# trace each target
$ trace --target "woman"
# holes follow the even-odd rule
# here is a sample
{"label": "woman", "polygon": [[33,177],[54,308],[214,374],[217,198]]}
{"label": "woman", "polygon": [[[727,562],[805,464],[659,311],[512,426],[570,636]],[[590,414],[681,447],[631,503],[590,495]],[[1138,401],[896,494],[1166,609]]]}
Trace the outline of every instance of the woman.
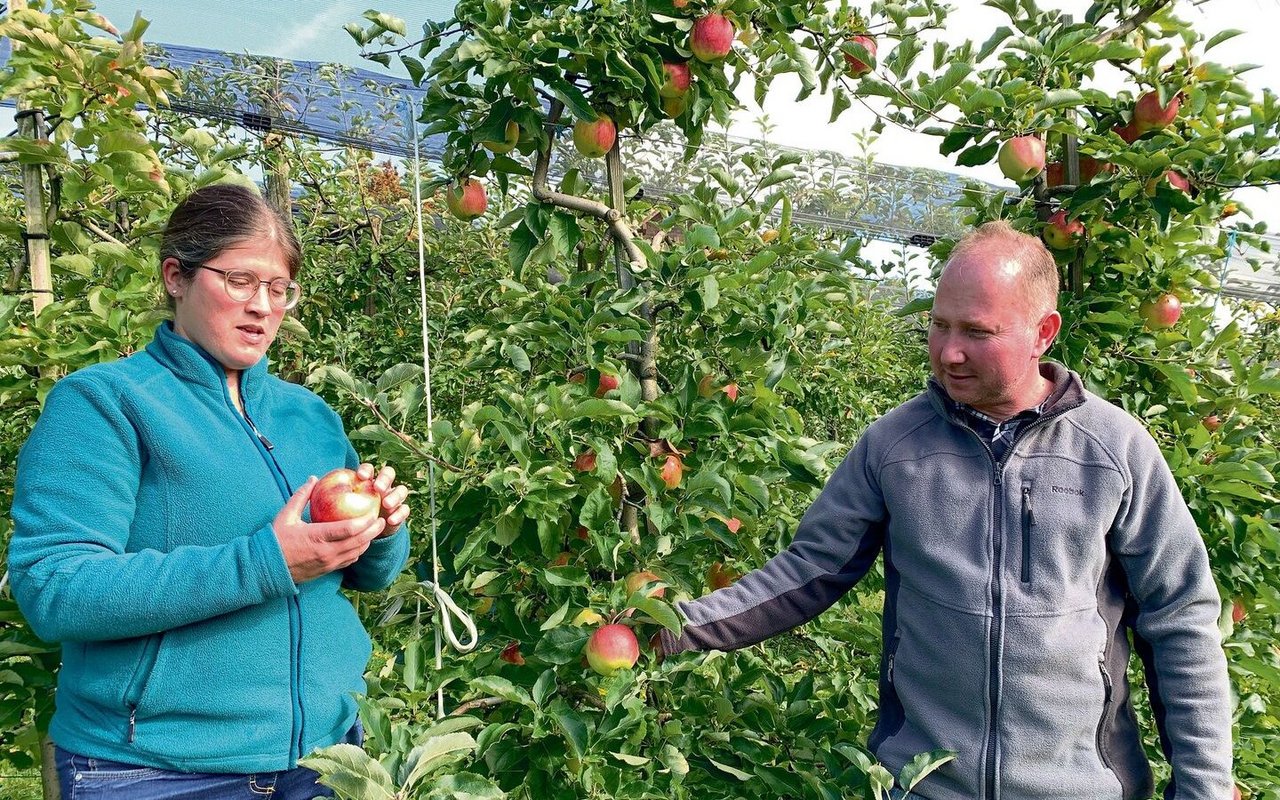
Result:
{"label": "woman", "polygon": [[[246,187],[219,184],[198,190],[176,208],[161,239],[161,273],[173,314],[145,350],[124,360],[83,369],[58,382],[19,458],[9,559],[15,597],[36,634],[64,645],[52,728],[64,798],[307,798],[332,795],[296,762],[316,748],[359,739],[355,700],[370,653],[370,641],[340,587],[367,590],[386,588],[405,565],[408,549],[406,490],[385,466],[375,478],[384,494],[382,516],[311,525],[304,514],[317,474],[359,463],[337,416],[317,395],[268,374],[266,355],[286,311],[298,302],[299,245],[288,222]],[[374,476],[371,465],[358,464],[363,477]]]}

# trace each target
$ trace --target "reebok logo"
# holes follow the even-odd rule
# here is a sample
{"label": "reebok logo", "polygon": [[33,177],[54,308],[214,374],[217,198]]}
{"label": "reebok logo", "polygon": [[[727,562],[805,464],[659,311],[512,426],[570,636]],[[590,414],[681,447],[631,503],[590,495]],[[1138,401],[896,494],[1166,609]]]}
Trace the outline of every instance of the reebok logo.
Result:
{"label": "reebok logo", "polygon": [[1065,494],[1083,497],[1085,493],[1083,489],[1072,487],[1065,487],[1052,484],[1051,489],[1054,494]]}

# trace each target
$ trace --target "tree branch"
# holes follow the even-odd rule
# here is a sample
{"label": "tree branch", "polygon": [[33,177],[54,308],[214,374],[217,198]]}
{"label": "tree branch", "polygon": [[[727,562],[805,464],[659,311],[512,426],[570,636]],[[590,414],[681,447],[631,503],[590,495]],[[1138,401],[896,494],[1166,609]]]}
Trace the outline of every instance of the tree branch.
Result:
{"label": "tree branch", "polygon": [[[552,148],[550,144],[538,153],[532,184],[532,193],[539,201],[599,219],[607,224],[609,231],[624,247],[633,272],[642,272],[646,267],[645,257],[636,244],[632,233],[624,218],[622,211],[597,201],[555,191],[548,186],[548,177]],[[548,127],[554,129],[564,108],[563,103],[556,99],[552,104],[548,118]]]}
{"label": "tree branch", "polygon": [[1144,7],[1128,19],[1122,22],[1112,29],[1103,33],[1092,41],[1098,45],[1104,45],[1111,40],[1123,37],[1135,30],[1161,9],[1169,5],[1173,0],[1155,0],[1148,6]]}

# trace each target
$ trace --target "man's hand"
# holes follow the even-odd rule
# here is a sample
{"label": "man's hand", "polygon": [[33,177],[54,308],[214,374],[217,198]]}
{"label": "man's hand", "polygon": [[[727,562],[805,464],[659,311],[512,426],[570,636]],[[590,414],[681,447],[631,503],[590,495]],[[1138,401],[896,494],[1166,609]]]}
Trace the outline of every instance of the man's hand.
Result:
{"label": "man's hand", "polygon": [[[274,519],[272,526],[295,584],[299,584],[351,565],[363,554],[373,540],[384,534],[391,522],[372,513],[355,519],[323,523],[308,523],[301,519],[317,480],[314,476],[295,492]],[[407,517],[407,507],[398,504],[397,513],[403,511],[400,521]]]}
{"label": "man's hand", "polygon": [[389,466],[384,466],[378,471],[375,479],[375,469],[371,464],[363,463],[357,468],[357,476],[362,479],[374,478],[375,486],[382,496],[381,515],[386,520],[386,527],[378,538],[394,535],[409,516],[410,508],[405,502],[409,492],[408,487],[395,484],[395,470]]}

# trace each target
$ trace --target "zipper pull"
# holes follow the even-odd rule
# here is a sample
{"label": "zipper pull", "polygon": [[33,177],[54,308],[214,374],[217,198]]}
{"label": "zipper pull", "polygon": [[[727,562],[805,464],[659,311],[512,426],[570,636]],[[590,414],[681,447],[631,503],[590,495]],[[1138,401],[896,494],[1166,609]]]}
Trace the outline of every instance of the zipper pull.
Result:
{"label": "zipper pull", "polygon": [[128,731],[128,743],[134,743],[136,735],[136,705],[130,708]]}
{"label": "zipper pull", "polygon": [[1034,510],[1031,500],[1031,486],[1024,486],[1023,491],[1024,507],[1026,510],[1027,520],[1028,524],[1033,525],[1035,524]]}
{"label": "zipper pull", "polygon": [[1111,702],[1113,688],[1111,678],[1106,669],[1105,662],[1105,654],[1099,654],[1099,660],[1098,660],[1100,672],[1103,680],[1104,690],[1104,702]]}
{"label": "zipper pull", "polygon": [[896,652],[889,655],[887,663],[887,682],[891,684],[893,683],[894,662],[896,657]]}

